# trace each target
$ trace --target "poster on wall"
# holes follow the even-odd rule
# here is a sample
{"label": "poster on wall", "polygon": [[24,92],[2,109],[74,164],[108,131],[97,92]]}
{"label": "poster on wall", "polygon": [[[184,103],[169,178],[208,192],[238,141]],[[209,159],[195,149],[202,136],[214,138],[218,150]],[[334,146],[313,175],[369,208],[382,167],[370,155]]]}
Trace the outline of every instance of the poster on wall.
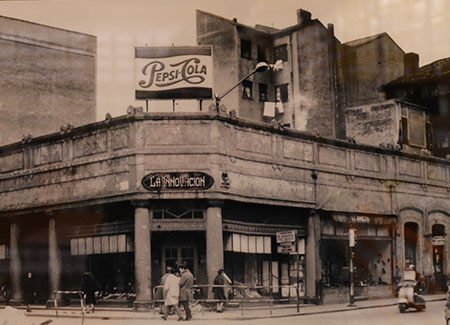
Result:
{"label": "poster on wall", "polygon": [[169,47],[135,47],[135,96],[137,100],[162,99],[211,99],[213,96],[213,74],[212,51],[211,46],[173,46]]}

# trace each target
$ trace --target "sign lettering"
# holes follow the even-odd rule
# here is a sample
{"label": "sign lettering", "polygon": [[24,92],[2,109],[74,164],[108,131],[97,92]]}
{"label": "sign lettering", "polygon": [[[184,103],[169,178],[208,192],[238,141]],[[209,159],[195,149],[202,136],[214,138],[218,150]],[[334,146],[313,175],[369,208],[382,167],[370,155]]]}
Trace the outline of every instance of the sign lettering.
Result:
{"label": "sign lettering", "polygon": [[212,82],[213,78],[212,69],[212,64],[211,47],[207,46],[198,46],[194,47],[140,47],[136,48],[135,62],[136,80],[136,99],[189,99],[212,98]]}
{"label": "sign lettering", "polygon": [[277,232],[276,235],[276,239],[277,243],[291,243],[296,242],[297,238],[297,234],[296,230],[288,230],[290,231],[285,231]]}
{"label": "sign lettering", "polygon": [[186,172],[184,173],[154,173],[146,175],[142,180],[142,184],[144,188],[151,191],[172,190],[204,190],[209,188],[214,184],[214,179],[210,176],[204,173],[198,172]]}

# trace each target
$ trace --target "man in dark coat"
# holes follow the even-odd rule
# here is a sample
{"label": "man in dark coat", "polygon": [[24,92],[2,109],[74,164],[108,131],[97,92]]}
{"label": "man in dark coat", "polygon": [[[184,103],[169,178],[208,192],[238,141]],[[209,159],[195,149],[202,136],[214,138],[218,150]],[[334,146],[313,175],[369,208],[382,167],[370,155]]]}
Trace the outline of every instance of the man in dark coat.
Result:
{"label": "man in dark coat", "polygon": [[223,269],[219,269],[216,277],[213,284],[218,287],[213,287],[214,296],[214,300],[215,299],[220,301],[217,303],[216,311],[218,312],[222,312],[223,310],[224,303],[226,300],[225,292],[225,288],[224,285],[227,284],[231,284],[231,282],[224,272],[224,270]]}
{"label": "man in dark coat", "polygon": [[193,286],[194,278],[187,266],[187,263],[183,263],[179,268],[181,275],[180,284],[179,282],[180,288],[180,293],[179,300],[185,311],[186,315],[185,321],[192,319],[191,311],[189,305],[189,301],[193,300]]}
{"label": "man in dark coat", "polygon": [[24,282],[24,299],[27,306],[27,312],[31,312],[31,308],[30,306],[34,301],[34,299],[36,295],[36,291],[35,284],[33,276],[31,272],[28,272]]}
{"label": "man in dark coat", "polygon": [[90,272],[86,272],[83,274],[82,289],[84,293],[85,302],[85,306],[88,314],[90,311],[94,312],[94,306],[96,303],[95,291],[97,290],[97,286],[96,282]]}

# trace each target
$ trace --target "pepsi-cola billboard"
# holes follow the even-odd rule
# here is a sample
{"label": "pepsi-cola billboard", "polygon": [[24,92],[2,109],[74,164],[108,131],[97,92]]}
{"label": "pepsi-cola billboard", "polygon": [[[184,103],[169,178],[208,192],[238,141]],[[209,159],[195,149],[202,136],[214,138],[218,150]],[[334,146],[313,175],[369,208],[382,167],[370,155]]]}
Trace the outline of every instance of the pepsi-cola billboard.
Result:
{"label": "pepsi-cola billboard", "polygon": [[190,47],[135,47],[135,87],[136,99],[140,100],[155,99],[211,99],[213,96],[213,72],[212,51],[210,46],[194,46]]}

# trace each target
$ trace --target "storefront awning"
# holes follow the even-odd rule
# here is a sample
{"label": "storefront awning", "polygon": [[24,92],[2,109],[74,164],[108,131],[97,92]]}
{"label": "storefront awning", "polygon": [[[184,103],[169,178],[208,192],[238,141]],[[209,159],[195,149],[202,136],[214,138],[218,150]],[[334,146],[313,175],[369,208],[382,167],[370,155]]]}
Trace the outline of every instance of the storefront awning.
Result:
{"label": "storefront awning", "polygon": [[296,225],[297,226],[293,226],[274,224],[250,223],[238,221],[223,220],[223,231],[236,233],[258,235],[266,235],[275,236],[277,232],[289,230],[297,230],[298,236],[301,237],[305,237],[306,235],[304,227]]}

